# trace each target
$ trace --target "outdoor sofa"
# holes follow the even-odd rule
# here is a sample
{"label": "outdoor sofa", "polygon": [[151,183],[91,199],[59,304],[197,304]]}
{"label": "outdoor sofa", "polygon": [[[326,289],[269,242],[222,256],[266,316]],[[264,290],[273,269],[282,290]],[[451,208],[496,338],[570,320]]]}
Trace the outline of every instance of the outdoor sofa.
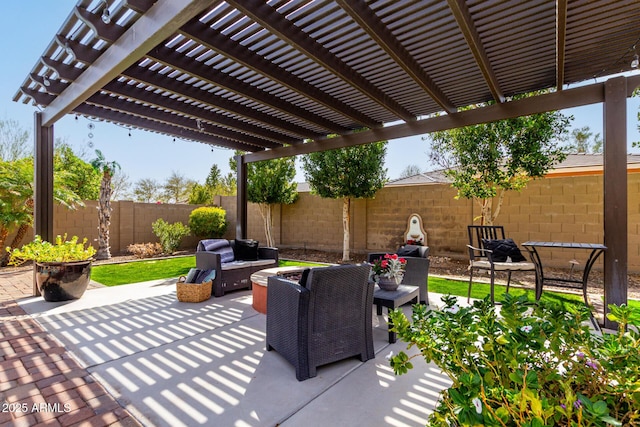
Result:
{"label": "outdoor sofa", "polygon": [[221,239],[209,239],[198,242],[196,257],[196,269],[216,269],[212,292],[215,297],[219,297],[230,291],[241,289],[251,289],[252,284],[250,278],[251,274],[257,271],[278,266],[278,249],[270,247],[259,247],[258,242],[254,240],[237,239],[233,240]]}

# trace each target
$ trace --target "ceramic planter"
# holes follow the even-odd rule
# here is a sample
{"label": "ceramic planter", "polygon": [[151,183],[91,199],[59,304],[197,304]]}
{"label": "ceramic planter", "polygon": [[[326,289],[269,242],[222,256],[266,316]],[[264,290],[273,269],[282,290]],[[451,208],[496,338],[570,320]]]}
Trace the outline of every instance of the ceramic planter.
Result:
{"label": "ceramic planter", "polygon": [[39,290],[45,300],[52,302],[79,299],[83,294],[87,288],[90,281],[91,268],[92,260],[60,263],[35,263],[35,279]]}

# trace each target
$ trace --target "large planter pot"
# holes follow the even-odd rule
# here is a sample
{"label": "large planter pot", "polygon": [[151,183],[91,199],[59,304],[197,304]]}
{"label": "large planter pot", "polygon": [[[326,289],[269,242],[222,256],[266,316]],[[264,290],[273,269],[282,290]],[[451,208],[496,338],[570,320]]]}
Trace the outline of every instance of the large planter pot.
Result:
{"label": "large planter pot", "polygon": [[35,263],[35,277],[38,288],[45,301],[55,302],[71,300],[80,298],[88,287],[90,281],[91,267],[92,260],[60,263]]}

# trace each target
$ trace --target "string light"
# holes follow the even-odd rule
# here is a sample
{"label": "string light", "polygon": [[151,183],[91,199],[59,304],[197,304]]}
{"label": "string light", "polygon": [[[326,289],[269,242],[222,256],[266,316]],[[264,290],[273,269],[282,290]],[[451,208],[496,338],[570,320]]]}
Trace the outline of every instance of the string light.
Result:
{"label": "string light", "polygon": [[107,25],[111,23],[111,16],[108,8],[108,4],[106,0],[104,2],[104,6],[101,17],[103,23],[107,24]]}
{"label": "string light", "polygon": [[201,119],[196,119],[196,123],[198,130],[203,131],[204,129],[204,125],[202,123]]}

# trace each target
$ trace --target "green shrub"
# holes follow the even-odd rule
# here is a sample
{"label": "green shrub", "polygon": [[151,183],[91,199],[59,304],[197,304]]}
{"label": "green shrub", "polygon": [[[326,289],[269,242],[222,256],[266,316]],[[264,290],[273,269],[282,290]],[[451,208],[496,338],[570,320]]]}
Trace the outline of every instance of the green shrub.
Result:
{"label": "green shrub", "polygon": [[219,207],[201,207],[193,210],[190,215],[189,220],[189,227],[194,235],[206,238],[219,238],[223,236],[227,228],[226,215],[226,211]]}
{"label": "green shrub", "polygon": [[170,254],[176,251],[184,237],[190,234],[190,228],[179,222],[170,224],[162,219],[159,219],[152,224],[152,228],[155,235],[159,238],[162,248],[165,253]]}
{"label": "green shrub", "polygon": [[84,238],[80,243],[78,236],[73,236],[71,240],[67,240],[67,233],[63,236],[58,235],[53,244],[47,241],[42,240],[41,236],[36,235],[33,241],[23,246],[12,250],[8,247],[6,248],[10,256],[9,265],[19,265],[26,261],[45,262],[67,262],[82,261],[90,259],[97,252],[91,245],[87,245],[88,239]]}
{"label": "green shrub", "polygon": [[473,307],[459,307],[455,297],[442,297],[445,307],[441,310],[429,310],[423,305],[415,305],[411,323],[399,309],[389,315],[400,338],[420,352],[410,357],[403,352],[389,359],[396,374],[405,373],[412,368],[411,357],[422,356],[428,362],[434,362],[452,381],[452,386],[443,391],[434,413],[430,416],[429,426],[461,426],[474,425],[497,426],[598,426],[639,425],[640,418],[640,312],[625,305],[619,307],[610,305],[609,319],[620,325],[619,333],[593,333],[589,326],[590,310],[584,305],[571,306],[567,309],[546,302],[530,303],[525,296],[516,297],[506,294],[499,316],[489,299],[474,302]]}

